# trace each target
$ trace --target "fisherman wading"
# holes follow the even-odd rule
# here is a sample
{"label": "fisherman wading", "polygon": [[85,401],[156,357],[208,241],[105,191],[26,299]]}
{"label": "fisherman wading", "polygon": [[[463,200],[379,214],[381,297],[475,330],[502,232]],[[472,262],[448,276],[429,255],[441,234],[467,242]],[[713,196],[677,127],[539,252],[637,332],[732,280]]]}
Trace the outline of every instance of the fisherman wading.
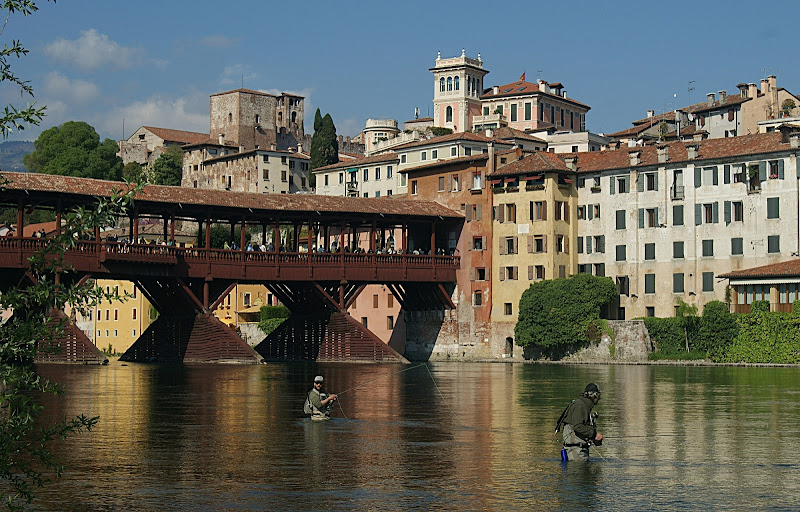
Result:
{"label": "fisherman wading", "polygon": [[316,376],[314,380],[313,387],[308,393],[304,406],[304,412],[311,415],[312,421],[319,421],[330,420],[330,414],[333,407],[333,403],[338,399],[336,394],[327,395],[322,392],[322,388],[324,380],[322,376]]}
{"label": "fisherman wading", "polygon": [[556,426],[556,432],[562,431],[563,443],[563,448],[561,453],[563,462],[576,460],[585,461],[589,460],[589,447],[592,443],[597,446],[602,445],[603,435],[596,431],[595,421],[597,413],[592,412],[593,407],[599,402],[601,394],[599,387],[594,383],[589,383],[583,393],[566,408],[559,419]]}

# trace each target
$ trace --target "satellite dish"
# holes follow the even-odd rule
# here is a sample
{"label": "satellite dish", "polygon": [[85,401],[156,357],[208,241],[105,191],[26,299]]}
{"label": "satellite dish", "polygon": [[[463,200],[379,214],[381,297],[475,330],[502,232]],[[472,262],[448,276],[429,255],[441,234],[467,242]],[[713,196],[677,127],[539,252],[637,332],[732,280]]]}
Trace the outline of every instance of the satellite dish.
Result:
{"label": "satellite dish", "polygon": [[695,114],[689,113],[688,116],[689,121],[694,121],[695,116],[693,115]]}

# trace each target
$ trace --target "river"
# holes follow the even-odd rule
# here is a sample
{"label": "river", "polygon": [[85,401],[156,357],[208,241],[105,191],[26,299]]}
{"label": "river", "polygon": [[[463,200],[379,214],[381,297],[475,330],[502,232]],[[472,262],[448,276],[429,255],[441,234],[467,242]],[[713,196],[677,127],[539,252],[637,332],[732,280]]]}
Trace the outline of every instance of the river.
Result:
{"label": "river", "polygon": [[[421,365],[297,364],[163,366],[114,363],[105,366],[39,365],[40,373],[66,386],[65,395],[45,398],[47,419],[81,414],[101,416],[97,429],[57,445],[54,451],[67,468],[62,478],[37,491],[35,511],[172,511],[443,510],[550,511],[575,510],[800,510],[800,368],[454,363]],[[608,438],[601,447],[592,448],[592,462],[561,464],[553,429],[561,410],[592,380],[603,389],[597,428]],[[343,392],[331,422],[312,423],[301,414],[304,397],[315,374],[324,374],[326,391]]]}

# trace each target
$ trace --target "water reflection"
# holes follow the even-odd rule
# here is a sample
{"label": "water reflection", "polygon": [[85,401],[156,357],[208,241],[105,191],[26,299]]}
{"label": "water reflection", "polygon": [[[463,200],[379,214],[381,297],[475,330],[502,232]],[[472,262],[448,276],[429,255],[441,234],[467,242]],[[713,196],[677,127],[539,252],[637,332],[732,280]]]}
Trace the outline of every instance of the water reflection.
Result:
{"label": "water reflection", "polygon": [[[332,365],[276,364],[253,366],[157,366],[112,364],[107,367],[40,366],[41,372],[66,385],[68,392],[59,399],[47,399],[47,415],[54,418],[83,413],[102,417],[96,431],[58,446],[57,454],[69,469],[63,479],[42,490],[36,510],[500,510],[750,510],[790,510],[799,508],[797,468],[800,373],[796,368],[726,368],[575,365],[440,364],[411,368],[389,365]],[[608,437],[602,447],[593,448],[590,464],[561,464],[554,424],[562,410],[591,381],[601,384],[599,429]],[[315,374],[325,375],[327,391],[340,393],[340,401],[330,422],[311,422],[302,415],[302,404]]]}

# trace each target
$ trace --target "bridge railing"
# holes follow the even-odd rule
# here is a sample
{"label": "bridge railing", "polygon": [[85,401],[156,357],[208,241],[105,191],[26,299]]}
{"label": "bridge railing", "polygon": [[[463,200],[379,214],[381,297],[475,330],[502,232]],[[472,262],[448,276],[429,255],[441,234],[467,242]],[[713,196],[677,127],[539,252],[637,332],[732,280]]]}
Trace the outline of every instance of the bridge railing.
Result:
{"label": "bridge railing", "polygon": [[[459,268],[459,256],[439,255],[356,253],[340,252],[334,253],[265,252],[171,246],[155,244],[134,244],[119,242],[99,241],[77,241],[69,251],[84,254],[98,254],[102,260],[177,262],[180,259],[200,262],[245,263],[286,266],[317,266],[326,267],[343,266],[418,267]],[[51,240],[44,238],[32,238],[0,237],[0,251],[30,254],[45,247]]]}

